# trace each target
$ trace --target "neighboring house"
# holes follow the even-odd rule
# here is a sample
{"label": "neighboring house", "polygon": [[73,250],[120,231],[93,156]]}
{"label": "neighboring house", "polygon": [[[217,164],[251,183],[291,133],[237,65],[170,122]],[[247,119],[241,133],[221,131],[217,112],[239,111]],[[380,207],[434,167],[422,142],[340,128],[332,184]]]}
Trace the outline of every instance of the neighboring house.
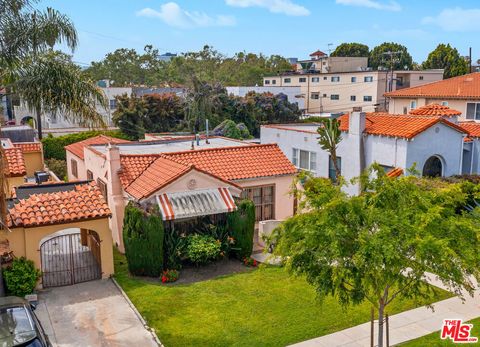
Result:
{"label": "neighboring house", "polygon": [[48,287],[67,285],[97,279],[110,277],[114,271],[113,266],[112,239],[108,221],[111,213],[98,187],[93,183],[84,182],[68,183],[63,183],[17,186],[13,197],[7,201],[8,205],[8,212],[7,216],[8,228],[0,230],[0,242],[2,255],[7,254],[11,257],[25,257],[33,261],[42,272],[41,286]]}
{"label": "neighboring house", "polygon": [[169,62],[172,58],[177,57],[177,54],[172,53],[168,52],[165,53],[160,55],[159,54],[158,59],[161,61],[165,62]]}
{"label": "neighboring house", "polygon": [[304,100],[305,112],[309,114],[350,112],[356,107],[361,107],[365,111],[385,110],[387,105],[384,93],[391,88],[395,90],[411,86],[415,86],[443,79],[443,70],[403,71],[393,71],[393,78],[396,83],[391,83],[392,77],[390,71],[373,71],[365,69],[339,72],[330,72],[326,73],[302,71],[290,72],[275,76],[267,76],[263,78],[263,86],[288,87],[300,87],[301,93],[299,94]]}
{"label": "neighboring house", "polygon": [[134,87],[132,91],[132,93],[138,97],[141,97],[150,94],[174,94],[180,97],[184,97],[187,91],[186,88],[174,87],[160,87],[156,88],[142,87]]}
{"label": "neighboring house", "polygon": [[472,73],[426,84],[394,91],[384,95],[389,99],[389,112],[398,114],[407,113],[419,107],[433,103],[445,105],[461,112],[460,119],[465,120],[480,121],[480,71]]}
{"label": "neighboring house", "polygon": [[321,51],[318,50],[310,55],[310,59],[297,61],[296,63],[296,71],[301,71],[309,73],[335,73],[366,70],[368,69],[368,57],[331,57]]}
{"label": "neighboring house", "polygon": [[[257,221],[278,219],[282,220],[292,215],[294,211],[294,199],[289,193],[292,182],[297,170],[275,144],[254,145],[220,137],[212,137],[208,142],[201,140],[198,146],[195,142],[193,151],[191,140],[169,140],[123,143],[103,145],[90,145],[83,142],[78,143],[84,150],[82,163],[76,166],[83,169],[88,178],[96,181],[107,201],[113,215],[110,223],[114,242],[123,250],[122,234],[124,209],[129,200],[133,200],[143,204],[151,203],[158,205],[164,221],[180,220],[194,216],[225,213],[235,208],[235,199],[242,196],[250,198],[255,203]],[[69,179],[75,178],[69,166]],[[71,149],[67,146],[67,157]],[[75,158],[80,159],[75,153]]]}
{"label": "neighboring house", "polygon": [[119,143],[123,143],[130,142],[127,140],[120,139],[111,137],[104,135],[100,135],[95,137],[90,138],[83,141],[71,144],[65,147],[66,151],[66,158],[68,177],[69,181],[80,180],[89,180],[93,177],[89,177],[85,168],[84,159],[84,147],[91,145],[96,145],[112,143],[114,144]]}
{"label": "neighboring house", "polygon": [[[107,126],[112,126],[113,124],[112,118],[113,114],[116,109],[116,97],[126,94],[131,96],[132,92],[132,88],[128,87],[107,87],[103,88],[99,88],[103,91],[107,100],[107,107],[105,108],[98,104],[97,105],[97,111],[102,117]],[[81,128],[79,124],[74,123],[67,120],[60,114],[42,114],[42,125],[45,130],[52,129],[58,129]],[[36,114],[28,109],[25,104],[21,102],[19,106],[14,106],[14,115],[16,124],[23,124],[32,119],[35,125]]]}
{"label": "neighboring house", "polygon": [[[339,118],[342,137],[337,149],[338,163],[341,169],[341,174],[348,182],[351,178],[359,176],[362,171],[374,162],[378,163],[384,167],[386,171],[396,175],[403,173],[408,175],[408,170],[414,166],[421,174],[429,176],[447,176],[465,173],[479,173],[480,125],[461,123],[457,123],[458,112],[450,110],[439,110],[437,105],[432,105],[431,110],[423,109],[424,114],[410,115],[395,115],[383,113],[373,113],[353,112]],[[276,143],[297,168],[312,172],[315,176],[335,178],[335,172],[333,163],[328,153],[320,148],[318,141],[317,124],[288,124],[286,125],[267,125],[261,127],[261,143]],[[350,194],[357,194],[359,186],[351,183],[345,190]]]}
{"label": "neighboring house", "polygon": [[42,144],[38,142],[22,143],[13,143],[7,138],[3,138],[1,141],[6,160],[5,174],[6,182],[6,194],[7,198],[11,197],[15,188],[22,185],[26,182],[35,182],[34,173],[37,171],[44,171],[43,151]]}
{"label": "neighboring house", "polygon": [[283,94],[287,96],[287,100],[291,103],[296,103],[301,110],[305,109],[305,98],[303,97],[301,87],[297,86],[286,86],[282,87],[278,86],[234,86],[230,87],[226,87],[227,93],[236,96],[244,97],[248,93],[252,91],[256,93],[270,93],[274,95]]}

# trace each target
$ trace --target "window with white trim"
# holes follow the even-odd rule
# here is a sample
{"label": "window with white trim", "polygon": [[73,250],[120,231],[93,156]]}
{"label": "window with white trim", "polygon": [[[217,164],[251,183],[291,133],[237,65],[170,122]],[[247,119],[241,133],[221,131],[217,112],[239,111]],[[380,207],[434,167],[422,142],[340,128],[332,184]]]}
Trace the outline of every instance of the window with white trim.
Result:
{"label": "window with white trim", "polygon": [[319,82],[319,77],[313,77],[312,76],[311,81],[315,83],[315,82]]}
{"label": "window with white trim", "polygon": [[350,98],[351,101],[356,101],[356,96],[355,95],[351,95]]}
{"label": "window with white trim", "polygon": [[332,76],[331,78],[331,82],[340,82],[340,77],[338,76]]}
{"label": "window with white trim", "polygon": [[354,83],[358,80],[357,79],[356,77],[351,77],[351,82]]}
{"label": "window with white trim", "polygon": [[270,80],[265,80],[264,83],[265,85],[269,85],[270,84]]}
{"label": "window with white trim", "polygon": [[276,84],[276,80],[272,80],[272,85],[275,85]]}
{"label": "window with white trim", "polygon": [[373,82],[373,76],[365,76],[364,78],[364,82]]}
{"label": "window with white trim", "polygon": [[284,78],[284,83],[291,83],[291,78]]}
{"label": "window with white trim", "polygon": [[331,94],[330,97],[331,100],[339,100],[339,95],[337,94]]}
{"label": "window with white trim", "polygon": [[364,96],[363,99],[364,102],[371,102],[372,100],[372,96]]}
{"label": "window with white trim", "polygon": [[480,120],[480,103],[467,103],[466,116],[467,119],[476,120]]}
{"label": "window with white trim", "polygon": [[304,77],[300,77],[299,79],[299,83],[305,83],[306,82],[306,78]]}
{"label": "window with white trim", "polygon": [[316,171],[317,167],[316,162],[317,164],[317,157],[315,152],[308,151],[295,148],[293,148],[292,151],[292,161],[293,165],[300,169],[312,171]]}
{"label": "window with white trim", "polygon": [[442,101],[441,104],[443,106],[448,106],[448,101]]}
{"label": "window with white trim", "polygon": [[316,92],[312,92],[311,95],[311,99],[315,99],[315,100],[320,98],[320,93]]}
{"label": "window with white trim", "polygon": [[417,101],[415,100],[411,100],[410,104],[410,108],[411,110],[416,109],[417,105]]}

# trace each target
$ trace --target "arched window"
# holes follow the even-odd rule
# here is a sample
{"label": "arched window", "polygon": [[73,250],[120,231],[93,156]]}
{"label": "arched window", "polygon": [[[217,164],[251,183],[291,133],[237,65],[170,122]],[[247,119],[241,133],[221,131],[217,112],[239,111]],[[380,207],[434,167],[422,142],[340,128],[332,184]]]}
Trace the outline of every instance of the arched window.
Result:
{"label": "arched window", "polygon": [[425,163],[423,169],[423,176],[430,177],[438,177],[442,176],[443,166],[442,162],[440,158],[436,156],[431,156]]}

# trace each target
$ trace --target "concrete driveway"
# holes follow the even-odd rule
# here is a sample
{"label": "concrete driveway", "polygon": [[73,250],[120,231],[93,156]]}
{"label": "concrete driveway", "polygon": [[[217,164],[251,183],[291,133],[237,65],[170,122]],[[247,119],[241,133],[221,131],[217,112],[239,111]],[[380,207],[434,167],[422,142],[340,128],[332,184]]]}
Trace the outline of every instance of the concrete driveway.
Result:
{"label": "concrete driveway", "polygon": [[142,322],[111,280],[97,280],[69,286],[46,289],[40,292],[38,305],[35,311],[53,345],[58,347],[75,346],[109,346],[113,347],[130,346],[146,347],[153,346],[158,346],[150,332],[143,326]]}

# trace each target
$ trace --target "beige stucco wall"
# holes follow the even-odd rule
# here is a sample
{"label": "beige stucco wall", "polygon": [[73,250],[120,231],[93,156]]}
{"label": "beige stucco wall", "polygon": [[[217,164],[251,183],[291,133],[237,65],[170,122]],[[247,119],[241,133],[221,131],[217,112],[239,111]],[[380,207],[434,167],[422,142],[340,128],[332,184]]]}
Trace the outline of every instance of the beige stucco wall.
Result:
{"label": "beige stucco wall", "polygon": [[[68,151],[66,151],[67,172],[67,176],[69,181],[80,180],[86,180],[87,178],[85,165],[84,160],[83,160],[75,155]],[[72,170],[71,161],[72,159],[76,161],[77,165],[78,177],[76,177],[72,174]]]}
{"label": "beige stucco wall", "polygon": [[40,241],[47,236],[59,231],[70,228],[80,228],[92,230],[98,233],[100,238],[101,252],[101,265],[102,277],[106,278],[114,273],[112,236],[110,231],[107,217],[101,219],[91,220],[80,222],[45,226],[30,228],[17,228],[11,229],[11,232],[1,232],[1,239],[8,239],[10,247],[16,257],[24,256],[33,261],[38,269],[41,269],[40,245]]}
{"label": "beige stucco wall", "polygon": [[43,152],[39,151],[37,152],[27,152],[22,155],[24,155],[25,163],[27,174],[29,177],[33,176],[35,171],[40,171],[44,170]]}
{"label": "beige stucco wall", "polygon": [[7,187],[6,188],[6,196],[7,198],[11,198],[15,187],[17,187],[24,184],[25,183],[23,175],[19,177],[7,177],[6,182]]}
{"label": "beige stucco wall", "polygon": [[407,110],[407,113],[411,111],[410,105],[412,101],[416,101],[416,108],[430,104],[434,103],[438,104],[442,104],[442,102],[447,102],[449,108],[462,112],[462,114],[459,118],[459,120],[466,120],[466,113],[467,103],[472,102],[480,102],[480,100],[469,100],[447,99],[440,99],[434,98],[430,99],[422,98],[390,98],[389,105],[389,113],[398,114],[403,114],[405,109]]}
{"label": "beige stucco wall", "polygon": [[285,176],[277,176],[247,180],[240,180],[234,181],[243,188],[246,188],[274,184],[275,186],[275,220],[283,220],[293,215],[294,209],[294,197],[290,193],[293,181],[294,175],[287,175]]}

